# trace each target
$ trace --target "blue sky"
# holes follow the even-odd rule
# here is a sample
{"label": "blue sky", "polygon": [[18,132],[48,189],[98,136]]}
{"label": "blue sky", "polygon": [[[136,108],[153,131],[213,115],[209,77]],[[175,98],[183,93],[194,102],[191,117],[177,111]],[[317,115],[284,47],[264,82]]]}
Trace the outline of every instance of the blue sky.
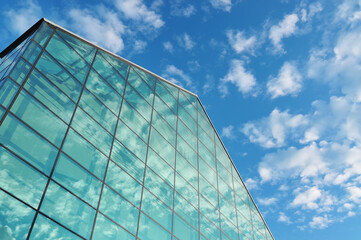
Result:
{"label": "blue sky", "polygon": [[361,233],[361,67],[361,1],[355,0],[334,1],[258,0],[212,0],[192,1],[174,0],[170,1],[160,0],[149,1],[143,0],[68,1],[38,0],[10,1],[0,0],[0,48],[3,49],[40,18],[44,17],[111,51],[115,52],[141,66],[198,94],[243,178],[276,239],[282,240],[327,239],[360,239]]}

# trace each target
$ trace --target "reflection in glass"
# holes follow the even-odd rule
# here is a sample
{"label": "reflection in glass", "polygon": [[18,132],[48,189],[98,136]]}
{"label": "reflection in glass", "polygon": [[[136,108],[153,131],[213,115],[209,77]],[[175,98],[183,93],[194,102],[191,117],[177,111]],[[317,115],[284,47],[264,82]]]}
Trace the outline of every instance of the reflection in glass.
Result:
{"label": "reflection in glass", "polygon": [[16,93],[18,92],[19,86],[13,82],[13,81],[8,78],[7,78],[0,82],[0,104],[6,108],[8,108]]}
{"label": "reflection in glass", "polygon": [[150,147],[148,151],[147,166],[149,167],[159,175],[172,186],[174,186],[174,170],[157,154],[156,154]]}
{"label": "reflection in glass", "polygon": [[30,41],[29,45],[27,47],[22,56],[32,64],[34,64],[35,61],[40,53],[42,49],[38,44],[33,41]]}
{"label": "reflection in glass", "polygon": [[193,228],[181,218],[176,214],[174,214],[174,228],[173,233],[175,236],[181,240],[197,240],[199,235],[197,230]]}
{"label": "reflection in glass", "polygon": [[137,90],[148,103],[152,105],[153,103],[153,95],[154,97],[153,91],[143,79],[135,72],[133,68],[131,68],[128,78],[128,82]]}
{"label": "reflection in glass", "polygon": [[145,183],[145,187],[147,188],[155,195],[166,204],[170,207],[172,207],[173,201],[173,189],[167,184],[158,176],[150,169],[148,167],[146,171]]}
{"label": "reflection in glass", "polygon": [[26,61],[21,58],[20,58],[18,62],[17,62],[10,75],[11,78],[17,82],[17,83],[22,84],[25,78],[29,72],[31,68],[31,65],[26,62]]}
{"label": "reflection in glass", "polygon": [[139,230],[138,234],[139,238],[149,240],[170,240],[171,238],[171,234],[164,229],[159,225],[153,221],[148,217],[144,214],[142,213],[140,217],[139,226]]}
{"label": "reflection in glass", "polygon": [[124,239],[131,240],[136,238],[133,236],[128,232],[104,216],[100,213],[98,213],[92,239],[95,240],[107,240]]}
{"label": "reflection in glass", "polygon": [[150,142],[149,144],[152,149],[159,154],[162,158],[168,162],[168,164],[174,167],[175,155],[175,150],[159,133],[154,129],[151,130]]}

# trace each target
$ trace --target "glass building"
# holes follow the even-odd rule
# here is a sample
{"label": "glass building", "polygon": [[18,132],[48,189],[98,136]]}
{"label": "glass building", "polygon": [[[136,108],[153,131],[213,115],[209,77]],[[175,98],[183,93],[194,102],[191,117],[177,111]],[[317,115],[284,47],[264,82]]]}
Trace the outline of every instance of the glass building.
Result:
{"label": "glass building", "polygon": [[184,239],[188,240],[201,239],[274,240],[270,232],[202,105],[196,95],[173,84],[138,66],[85,40],[45,19],[41,19],[1,53],[0,79],[0,239],[156,239]]}

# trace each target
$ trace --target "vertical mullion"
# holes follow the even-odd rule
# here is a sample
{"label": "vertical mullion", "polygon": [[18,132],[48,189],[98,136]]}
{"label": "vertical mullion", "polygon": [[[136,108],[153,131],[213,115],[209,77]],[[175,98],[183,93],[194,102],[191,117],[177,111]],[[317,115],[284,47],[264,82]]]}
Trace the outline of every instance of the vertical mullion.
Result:
{"label": "vertical mullion", "polygon": [[213,133],[213,139],[215,147],[215,153],[214,151],[215,157],[215,162],[216,172],[217,188],[218,205],[218,211],[217,209],[219,216],[219,223],[220,235],[220,239],[222,239],[222,223],[221,218],[220,201],[219,191],[218,174],[218,161],[216,155],[217,150],[216,148],[215,141],[216,143],[215,139],[216,135],[217,134]]}
{"label": "vertical mullion", "polygon": [[145,162],[144,162],[145,164],[143,178],[141,195],[140,204],[139,209],[140,209],[138,217],[138,222],[137,226],[136,237],[138,238],[139,229],[140,217],[142,211],[140,210],[142,209],[143,195],[145,182],[145,178],[147,166],[148,155],[150,140],[152,126],[152,122],[154,109],[154,105],[156,94],[156,88],[159,80],[157,79],[156,83],[155,81],[155,86],[153,92],[153,101],[151,113],[151,116],[149,124],[149,131],[147,143],[147,148]]}
{"label": "vertical mullion", "polygon": [[172,240],[174,237],[174,214],[175,216],[174,208],[175,210],[174,204],[175,200],[176,184],[176,177],[177,171],[176,173],[177,155],[177,148],[178,130],[178,126],[179,102],[179,91],[178,89],[177,102],[177,106],[176,125],[176,129],[175,134],[176,132],[175,150],[175,156],[174,173],[173,191],[173,195],[172,218],[172,229],[171,227],[172,235]]}
{"label": "vertical mullion", "polygon": [[200,219],[200,200],[201,196],[200,195],[200,184],[199,161],[199,130],[198,109],[198,103],[196,106],[196,110],[197,116],[196,114],[197,131],[197,162],[198,184],[198,232],[198,236],[199,240],[201,236],[200,224],[201,226]]}
{"label": "vertical mullion", "polygon": [[[72,122],[83,92],[85,87],[85,85],[88,79],[91,68],[94,61],[94,58],[92,63],[92,64],[91,64],[86,78],[83,85],[73,113],[64,136],[63,140],[59,148],[59,150],[55,160],[47,182],[45,187],[36,212],[31,226],[28,234],[27,239],[29,239],[35,223],[36,219],[38,215],[47,191],[50,182],[56,166],[57,162],[59,158],[68,133]],[[55,32],[55,30],[53,30],[53,31],[47,42],[39,55],[37,59],[37,61],[39,60],[46,47],[50,41]],[[36,64],[35,62],[32,68],[33,69]],[[22,87],[25,86],[23,82]]]}
{"label": "vertical mullion", "polygon": [[[98,204],[96,210],[95,216],[94,218],[94,222],[92,227],[90,239],[92,239],[93,236],[96,223],[97,216],[99,211],[100,204],[105,183],[106,176],[108,171],[109,164],[115,139],[117,139],[115,137],[117,130],[119,122],[119,119],[122,107],[124,100],[126,88],[127,86],[128,78],[130,70],[130,65],[128,68],[128,73],[126,78],[125,85],[123,92],[123,96],[119,110],[117,118],[116,126],[115,127],[114,134],[108,158],[107,164],[102,183],[101,191],[100,192]],[[99,49],[97,49],[95,53],[93,63],[99,51]]]}

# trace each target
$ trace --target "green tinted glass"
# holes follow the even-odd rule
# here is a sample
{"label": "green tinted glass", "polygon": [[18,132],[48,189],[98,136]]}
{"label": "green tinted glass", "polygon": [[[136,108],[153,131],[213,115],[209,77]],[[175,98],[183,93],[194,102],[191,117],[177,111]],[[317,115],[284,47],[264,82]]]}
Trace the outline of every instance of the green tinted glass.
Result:
{"label": "green tinted glass", "polygon": [[144,214],[141,214],[139,222],[139,230],[138,235],[141,239],[154,240],[170,240],[171,238],[171,234]]}
{"label": "green tinted glass", "polygon": [[18,85],[8,78],[6,78],[1,82],[0,83],[0,103],[3,107],[8,108],[15,95],[18,91],[19,87]]}
{"label": "green tinted glass", "polygon": [[38,44],[33,41],[30,41],[29,45],[27,47],[22,56],[32,64],[34,64],[35,61],[39,55],[42,49]]}
{"label": "green tinted glass", "polygon": [[22,84],[25,78],[28,74],[31,68],[31,65],[26,62],[26,61],[21,58],[20,57],[19,61],[18,61],[10,74],[10,77],[17,82],[17,83]]}
{"label": "green tinted glass", "polygon": [[121,227],[99,213],[97,216],[96,222],[92,239],[97,240],[106,240],[123,239],[127,239],[132,240],[130,239],[135,239],[135,237]]}

